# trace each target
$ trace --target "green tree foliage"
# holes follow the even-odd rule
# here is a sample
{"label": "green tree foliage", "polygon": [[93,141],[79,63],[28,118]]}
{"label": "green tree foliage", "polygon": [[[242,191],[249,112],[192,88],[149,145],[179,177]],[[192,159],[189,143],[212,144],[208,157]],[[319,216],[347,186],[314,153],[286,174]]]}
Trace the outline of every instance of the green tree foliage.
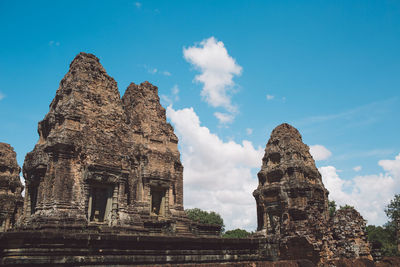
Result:
{"label": "green tree foliage", "polygon": [[395,223],[400,217],[400,194],[396,194],[394,197],[386,207],[385,212],[388,217],[390,220],[390,222]]}
{"label": "green tree foliage", "polygon": [[371,243],[379,243],[382,247],[382,256],[399,256],[397,249],[397,226],[396,222],[400,217],[400,194],[394,195],[394,197],[386,207],[385,212],[389,219],[389,220],[383,227],[379,226],[370,225],[366,227],[368,239]]}
{"label": "green tree foliage", "polygon": [[346,204],[345,206],[340,206],[339,210],[346,209],[354,209],[354,207]]}
{"label": "green tree foliage", "polygon": [[198,208],[195,208],[191,209],[186,209],[185,211],[189,219],[196,222],[207,224],[215,224],[221,226],[221,233],[225,232],[224,231],[224,223],[222,217],[217,213],[213,211],[209,212],[202,210]]}
{"label": "green tree foliage", "polygon": [[337,206],[335,201],[330,201],[328,202],[329,204],[328,203],[329,209],[329,213],[330,217],[333,217],[336,211],[336,208]]}
{"label": "green tree foliage", "polygon": [[252,233],[245,231],[247,230],[240,229],[236,229],[234,230],[230,230],[225,232],[222,236],[222,237],[227,238],[245,238],[249,237]]}
{"label": "green tree foliage", "polygon": [[373,244],[374,243],[378,243],[381,247],[383,257],[384,256],[396,256],[398,255],[397,251],[396,236],[396,231],[394,227],[388,223],[383,226],[384,227],[379,226],[369,225],[366,228],[367,233],[368,237],[368,241]]}

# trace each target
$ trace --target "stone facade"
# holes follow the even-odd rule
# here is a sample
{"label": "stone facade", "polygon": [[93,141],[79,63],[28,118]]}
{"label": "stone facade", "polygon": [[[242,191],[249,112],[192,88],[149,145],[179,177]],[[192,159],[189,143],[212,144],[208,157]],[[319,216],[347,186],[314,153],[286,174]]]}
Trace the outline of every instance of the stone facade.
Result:
{"label": "stone facade", "polygon": [[321,176],[309,151],[309,147],[302,142],[302,138],[298,130],[288,124],[282,124],[274,129],[266,147],[261,170],[258,174],[259,184],[253,194],[256,200],[257,206],[258,229],[257,236],[263,236],[269,240],[279,241],[280,259],[291,259],[306,258],[316,263],[338,258],[356,258],[365,257],[372,260],[365,232],[365,222],[359,213],[354,210],[338,211],[334,218],[329,218],[328,205],[328,192],[323,184]]}
{"label": "stone facade", "polygon": [[9,144],[4,143],[0,143],[0,207],[1,205],[0,214],[0,232],[6,231],[14,226],[19,218],[22,214],[23,204],[23,198],[21,193],[24,188],[20,180],[19,175],[21,169],[18,164],[16,158],[16,154],[13,149]]}
{"label": "stone facade", "polygon": [[45,118],[39,123],[38,130],[40,138],[33,151],[27,154],[23,167],[23,171],[27,186],[23,222],[20,228],[60,228],[79,229],[83,227],[94,230],[117,229],[122,228],[126,231],[141,233],[186,233],[190,230],[183,209],[183,170],[177,145],[178,139],[174,134],[172,126],[166,122],[165,109],[160,105],[157,88],[146,81],[140,85],[130,84],[121,100],[116,81],[106,73],[96,56],[80,52],[72,62],[69,71],[62,80]]}

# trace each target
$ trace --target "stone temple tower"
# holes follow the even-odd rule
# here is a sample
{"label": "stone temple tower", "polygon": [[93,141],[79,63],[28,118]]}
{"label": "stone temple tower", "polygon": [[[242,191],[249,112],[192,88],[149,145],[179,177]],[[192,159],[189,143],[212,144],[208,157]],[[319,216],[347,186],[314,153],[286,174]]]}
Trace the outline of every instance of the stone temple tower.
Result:
{"label": "stone temple tower", "polygon": [[146,82],[139,85],[131,84],[121,99],[115,80],[106,73],[98,58],[91,54],[79,53],[70,65],[69,71],[61,81],[48,113],[38,126],[39,139],[33,151],[27,154],[22,171],[26,181],[26,194],[23,220],[20,227],[37,229],[54,228],[77,230],[84,228],[89,231],[120,231],[149,234],[179,234],[189,231],[183,208],[183,170],[177,145],[178,139],[174,134],[172,126],[167,123],[164,108],[160,105],[157,87]]}
{"label": "stone temple tower", "polygon": [[354,208],[341,209],[331,216],[328,211],[328,190],[323,186],[322,178],[309,151],[309,147],[302,142],[302,138],[298,130],[288,124],[281,124],[274,129],[266,146],[261,169],[258,174],[259,184],[253,194],[256,200],[257,209],[258,229],[257,235],[265,238],[279,247],[279,258],[284,259],[308,259],[316,263],[343,258],[363,258],[372,259],[365,229],[366,222]]}
{"label": "stone temple tower", "polygon": [[253,194],[257,203],[258,233],[279,243],[281,258],[294,259],[303,257],[318,262],[320,255],[325,253],[328,245],[324,240],[327,234],[329,216],[328,209],[328,192],[323,185],[321,176],[309,151],[309,147],[302,142],[302,138],[298,130],[288,124],[281,124],[273,130],[266,147],[261,170],[258,174],[259,184]]}

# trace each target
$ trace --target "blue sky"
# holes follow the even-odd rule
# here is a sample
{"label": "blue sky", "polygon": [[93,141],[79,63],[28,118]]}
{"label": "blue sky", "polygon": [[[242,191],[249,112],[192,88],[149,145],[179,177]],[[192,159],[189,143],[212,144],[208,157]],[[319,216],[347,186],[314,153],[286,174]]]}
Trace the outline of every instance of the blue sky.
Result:
{"label": "blue sky", "polygon": [[32,150],[38,138],[37,124],[46,114],[60,82],[75,55],[82,51],[96,54],[108,73],[117,81],[122,95],[130,82],[140,83],[147,80],[158,86],[163,105],[168,109],[168,116],[180,139],[180,147],[185,170],[185,206],[218,211],[222,214],[229,229],[239,227],[255,230],[255,203],[251,195],[257,184],[256,174],[259,170],[264,147],[273,128],[286,121],[299,129],[306,144],[316,146],[313,153],[331,197],[341,204],[348,203],[356,206],[370,223],[379,224],[386,222],[382,209],[394,193],[400,193],[400,152],[399,124],[400,108],[400,3],[396,1],[16,1],[0,0],[0,141],[9,143],[15,148],[21,167],[26,153]]}

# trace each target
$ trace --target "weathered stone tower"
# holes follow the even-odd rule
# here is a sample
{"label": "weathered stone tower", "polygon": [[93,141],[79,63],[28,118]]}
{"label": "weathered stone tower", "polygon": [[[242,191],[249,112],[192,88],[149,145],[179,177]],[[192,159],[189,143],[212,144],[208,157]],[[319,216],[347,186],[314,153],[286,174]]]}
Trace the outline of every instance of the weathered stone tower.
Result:
{"label": "weathered stone tower", "polygon": [[258,231],[257,235],[262,236],[271,241],[279,244],[279,258],[284,259],[290,259],[307,258],[315,263],[342,258],[365,258],[372,259],[365,231],[365,221],[359,213],[353,208],[338,211],[333,217],[329,217],[328,206],[328,192],[323,184],[321,176],[309,151],[309,147],[302,142],[302,138],[298,130],[288,124],[281,124],[273,130],[266,147],[261,170],[258,174],[259,184],[253,194],[256,200],[257,205]]}
{"label": "weathered stone tower", "polygon": [[21,194],[23,187],[19,177],[20,169],[16,159],[16,154],[13,149],[9,144],[4,143],[0,143],[0,213],[0,232],[4,232],[13,227],[19,218],[22,214],[23,204],[23,198]]}
{"label": "weathered stone tower", "polygon": [[165,109],[160,105],[157,88],[147,82],[140,85],[131,84],[121,100],[116,82],[107,73],[94,55],[81,53],[72,61],[69,71],[62,80],[50,108],[49,112],[39,124],[38,129],[40,138],[33,151],[27,154],[23,168],[24,176],[26,180],[26,192],[24,220],[20,227],[31,228],[58,228],[79,229],[83,227],[94,230],[117,229],[132,232],[163,233],[175,233],[188,231],[183,210],[183,170],[177,145],[178,141],[171,126],[166,122]]}
{"label": "weathered stone tower", "polygon": [[280,253],[282,258],[293,259],[304,257],[318,263],[320,256],[324,253],[327,243],[324,239],[326,233],[329,216],[328,209],[328,192],[323,185],[321,176],[309,151],[309,147],[302,142],[302,138],[298,130],[288,124],[281,124],[273,130],[266,147],[261,170],[258,174],[259,184],[253,194],[257,204],[258,231],[268,238],[279,240],[280,244]]}

